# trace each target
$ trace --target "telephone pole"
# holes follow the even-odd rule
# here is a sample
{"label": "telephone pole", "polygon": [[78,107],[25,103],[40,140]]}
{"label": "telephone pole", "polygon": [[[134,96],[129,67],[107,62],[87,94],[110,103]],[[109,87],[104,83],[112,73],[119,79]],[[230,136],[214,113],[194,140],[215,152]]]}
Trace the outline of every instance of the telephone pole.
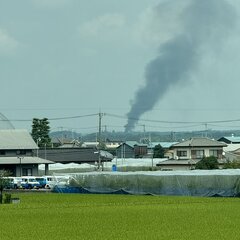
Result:
{"label": "telephone pole", "polygon": [[100,152],[101,144],[101,140],[102,124],[102,118],[104,115],[103,113],[99,112],[99,122],[98,137],[98,170],[100,170],[101,164],[101,157]]}

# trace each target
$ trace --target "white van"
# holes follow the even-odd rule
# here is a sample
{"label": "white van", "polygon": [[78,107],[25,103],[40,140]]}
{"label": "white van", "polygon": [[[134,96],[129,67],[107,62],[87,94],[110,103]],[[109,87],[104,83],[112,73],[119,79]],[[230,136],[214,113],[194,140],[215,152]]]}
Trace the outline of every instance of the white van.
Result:
{"label": "white van", "polygon": [[22,178],[21,187],[27,189],[31,189],[35,188],[36,189],[40,188],[40,184],[39,183],[36,179],[35,177],[31,176],[22,176],[24,177],[20,177]]}

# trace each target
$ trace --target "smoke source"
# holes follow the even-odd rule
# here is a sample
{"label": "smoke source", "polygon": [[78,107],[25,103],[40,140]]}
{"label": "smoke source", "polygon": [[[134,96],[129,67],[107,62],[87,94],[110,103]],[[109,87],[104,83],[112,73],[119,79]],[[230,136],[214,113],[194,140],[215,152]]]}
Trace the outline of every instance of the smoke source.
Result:
{"label": "smoke source", "polygon": [[[202,53],[202,49],[207,46],[211,49],[218,48],[230,33],[235,21],[235,14],[233,6],[224,0],[185,0],[187,4],[181,12],[179,16],[179,26],[180,32],[165,43],[160,45],[158,56],[147,65],[145,71],[145,85],[136,92],[134,100],[130,110],[127,114],[128,121],[125,127],[126,132],[131,131],[135,126],[141,116],[146,112],[152,110],[155,105],[172,86],[180,82],[183,83],[189,79],[189,74],[194,71],[204,56]],[[155,10],[159,15],[166,10],[166,12],[169,8],[168,4],[176,4],[178,0],[173,0],[166,4],[166,3],[158,5]],[[162,19],[160,15],[158,19]]]}

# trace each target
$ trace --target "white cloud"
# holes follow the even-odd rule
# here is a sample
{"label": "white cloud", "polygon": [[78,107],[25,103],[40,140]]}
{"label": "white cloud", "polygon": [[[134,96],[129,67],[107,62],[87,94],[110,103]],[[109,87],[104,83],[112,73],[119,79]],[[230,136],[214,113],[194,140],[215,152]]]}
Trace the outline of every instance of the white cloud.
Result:
{"label": "white cloud", "polygon": [[98,17],[82,24],[81,25],[78,30],[81,37],[96,37],[100,35],[102,36],[110,31],[115,32],[119,29],[121,29],[125,24],[126,23],[125,16],[121,14],[116,14],[118,13],[114,14],[106,14]]}
{"label": "white cloud", "polygon": [[12,37],[4,30],[0,28],[0,55],[7,55],[12,54],[19,44],[16,40]]}

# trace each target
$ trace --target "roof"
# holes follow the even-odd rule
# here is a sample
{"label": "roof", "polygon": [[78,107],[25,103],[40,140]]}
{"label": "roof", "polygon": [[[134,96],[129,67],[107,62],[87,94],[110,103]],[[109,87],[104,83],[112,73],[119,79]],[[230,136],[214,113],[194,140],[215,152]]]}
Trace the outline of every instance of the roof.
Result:
{"label": "roof", "polygon": [[98,146],[99,142],[95,141],[96,142],[83,142],[82,147],[94,147]]}
{"label": "roof", "polygon": [[187,147],[224,147],[228,146],[224,143],[204,137],[195,137],[197,138],[192,138],[188,140],[172,145],[172,148]]}
{"label": "roof", "polygon": [[27,130],[19,129],[10,129],[6,130],[0,130],[0,148],[1,150],[18,149],[18,150],[25,149],[36,149],[38,148],[36,144],[32,138],[30,134]]}
{"label": "roof", "polygon": [[187,165],[191,166],[189,165],[194,165],[199,161],[201,160],[196,160],[190,159],[192,160],[187,159],[189,160],[168,160],[160,162],[156,164],[157,166],[166,165]]}
{"label": "roof", "polygon": [[222,149],[226,152],[233,152],[239,149],[240,149],[240,144],[228,144],[227,146]]}
{"label": "roof", "polygon": [[34,157],[27,157],[23,156],[25,157],[0,157],[0,165],[3,164],[23,164],[21,165],[28,164],[51,164],[55,163],[55,162],[47,160],[42,158]]}
{"label": "roof", "polygon": [[160,146],[164,148],[169,148],[173,145],[179,143],[177,142],[150,142],[149,145],[150,148],[153,148],[158,145],[162,145]]}
{"label": "roof", "polygon": [[[134,145],[138,145],[139,143],[136,141],[127,141],[124,143],[122,144],[125,144],[133,148],[134,148]],[[120,144],[120,146],[121,146],[121,145]]]}
{"label": "roof", "polygon": [[231,136],[229,137],[225,136],[227,137],[222,137],[219,139],[217,140],[220,141],[221,141],[229,143],[240,143],[240,137]]}

